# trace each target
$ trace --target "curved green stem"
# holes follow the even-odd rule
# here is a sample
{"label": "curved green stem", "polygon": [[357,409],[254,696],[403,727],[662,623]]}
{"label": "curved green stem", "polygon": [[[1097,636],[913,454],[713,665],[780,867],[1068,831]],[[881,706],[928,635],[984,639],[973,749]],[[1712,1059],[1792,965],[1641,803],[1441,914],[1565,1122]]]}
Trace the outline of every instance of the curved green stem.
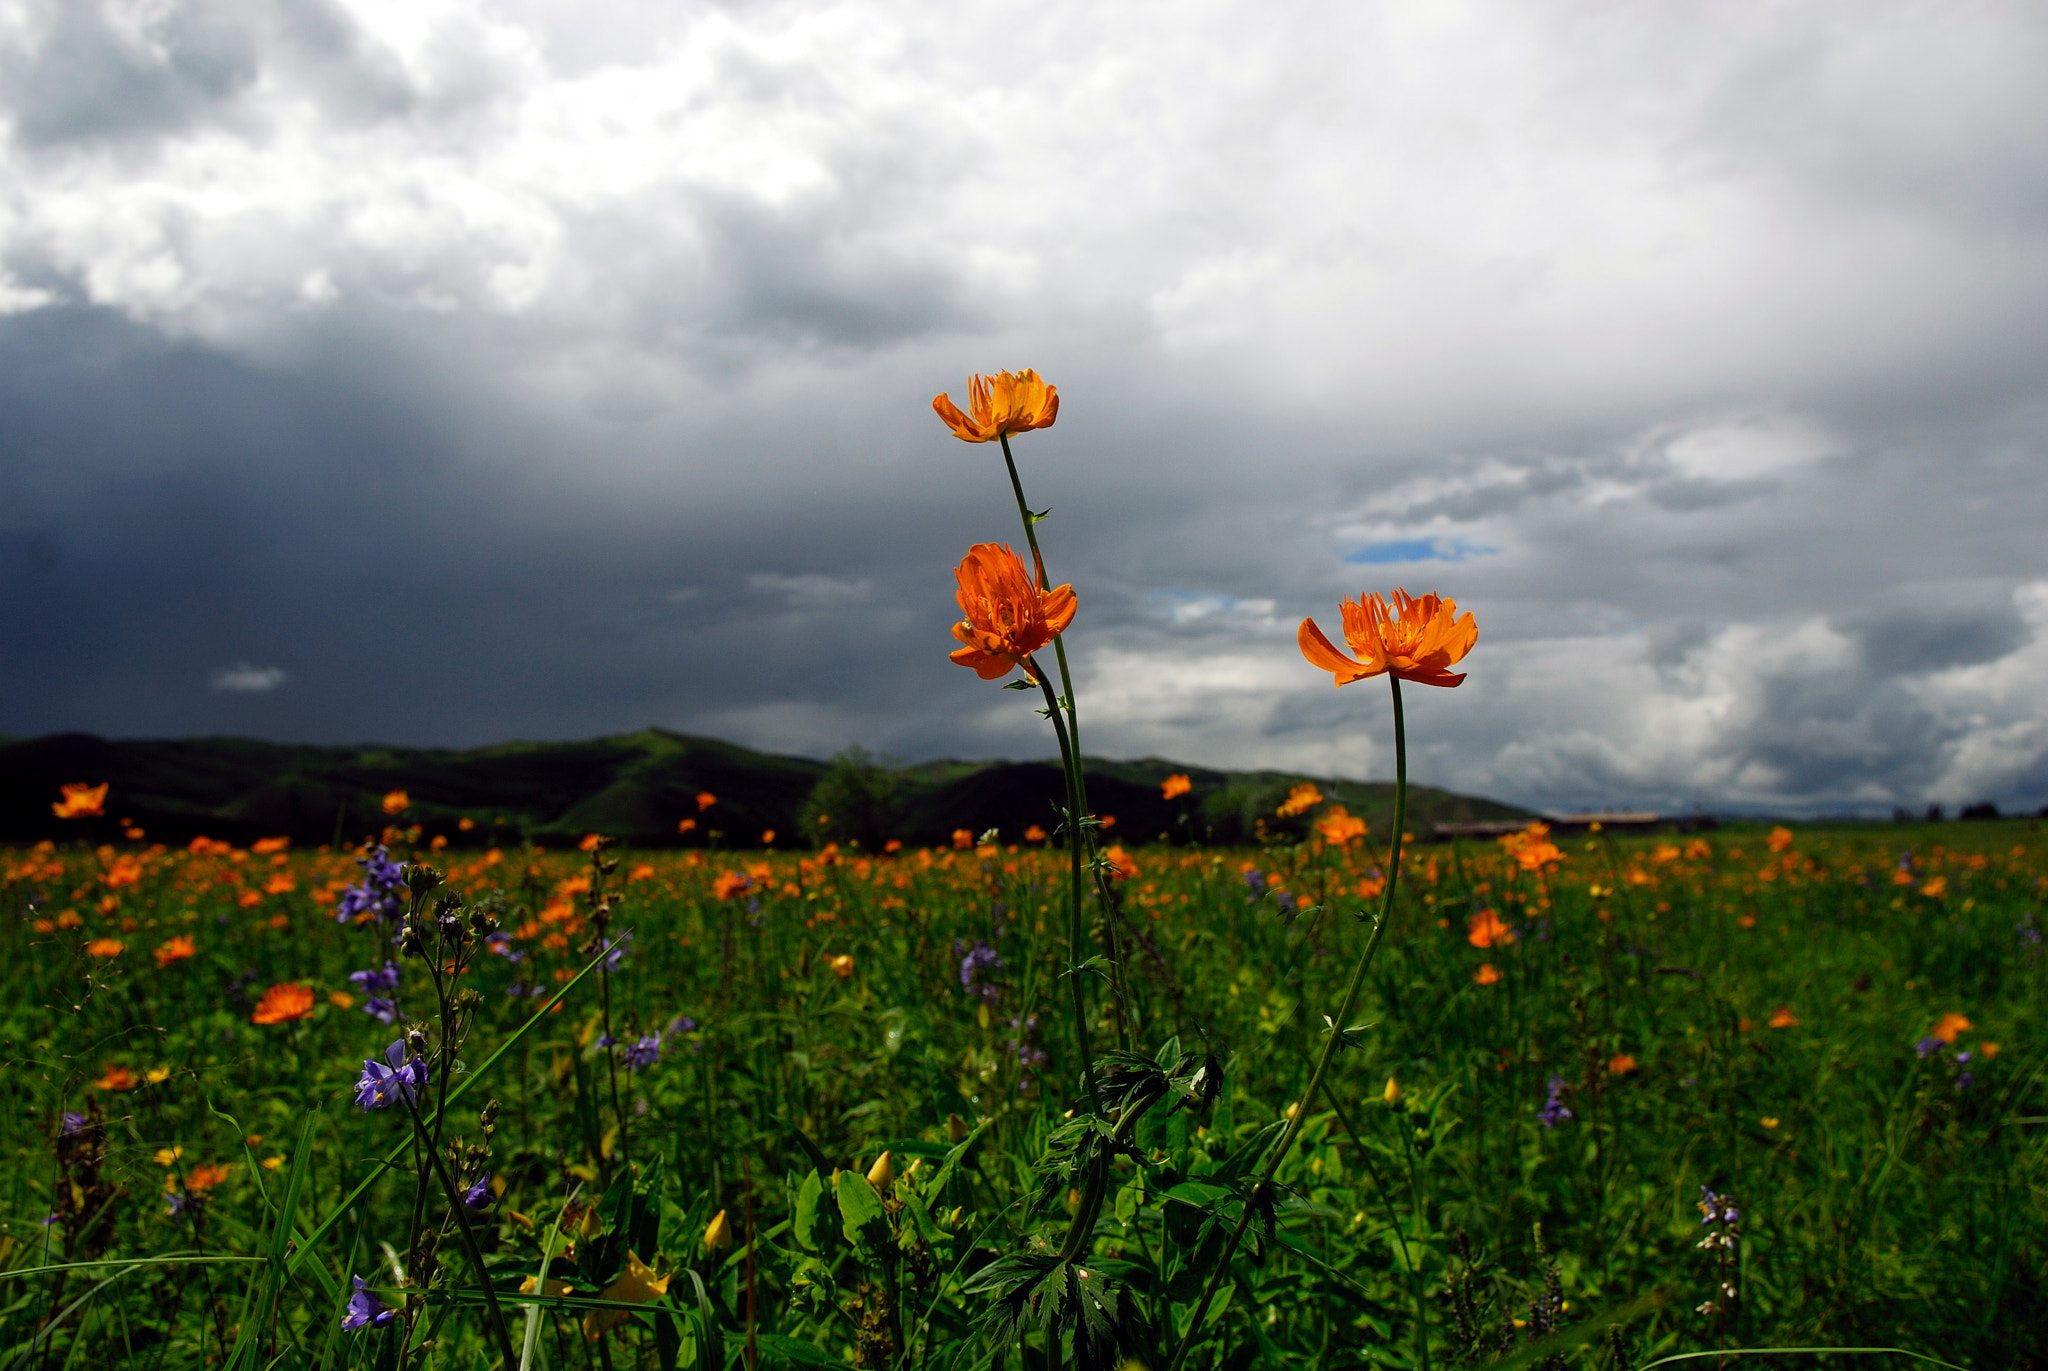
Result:
{"label": "curved green stem", "polygon": [[1082,911],[1082,830],[1076,759],[1056,701],[1043,671],[1027,658],[1026,667],[1039,684],[1047,702],[1047,715],[1055,729],[1066,774],[1069,812],[1068,833],[1071,857],[1069,948],[1069,970],[1076,1034],[1081,1060],[1085,1097],[1091,1110],[1096,1109],[1096,1089],[1082,975],[1078,969],[1083,960],[1084,921]]}
{"label": "curved green stem", "polygon": [[1316,1094],[1344,1036],[1344,1030],[1393,912],[1401,860],[1407,795],[1405,727],[1399,679],[1391,674],[1397,773],[1391,855],[1380,913],[1355,968],[1307,1087],[1244,1204],[1242,1212],[1195,1307],[1187,1329],[1170,1362],[1168,1371],[1178,1371],[1200,1334],[1209,1307],[1224,1278],[1260,1199],[1310,1114]]}
{"label": "curved green stem", "polygon": [[[1076,704],[1063,637],[1055,637],[1053,644],[1062,693],[1054,708],[1064,707],[1068,744],[1071,749],[1069,769],[1070,807],[1077,821],[1088,813]],[[1126,1050],[1131,1049],[1131,1015],[1122,976],[1122,968],[1114,926],[1112,892],[1106,888],[1106,878],[1097,878],[1104,909],[1104,956],[1108,960],[1112,995],[1116,1011],[1118,1046]],[[1033,559],[1033,569],[1041,592],[1052,588],[1035,532],[1036,517],[1027,503],[1006,433],[998,437],[1021,521]]]}

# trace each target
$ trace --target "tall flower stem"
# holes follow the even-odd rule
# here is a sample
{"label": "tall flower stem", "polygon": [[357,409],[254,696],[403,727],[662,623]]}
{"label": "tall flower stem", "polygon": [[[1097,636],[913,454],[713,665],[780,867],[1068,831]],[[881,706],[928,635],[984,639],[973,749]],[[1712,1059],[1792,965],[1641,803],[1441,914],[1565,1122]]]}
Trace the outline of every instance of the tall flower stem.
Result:
{"label": "tall flower stem", "polygon": [[[1346,1027],[1393,912],[1402,855],[1407,793],[1405,727],[1399,677],[1388,673],[1392,692],[1397,773],[1391,853],[1381,909],[1356,965],[1309,1082],[1246,1200],[1239,1218],[1194,1309],[1189,1325],[1169,1364],[1169,1371],[1178,1371],[1200,1335],[1209,1306],[1226,1275],[1236,1251],[1269,1184],[1307,1120],[1318,1091],[1344,1037]],[[1423,1368],[1427,1371],[1425,1338]]]}
{"label": "tall flower stem", "polygon": [[[484,1297],[491,1328],[497,1339],[507,1368],[516,1363],[508,1330],[480,1250],[469,1224],[460,1193],[449,1174],[438,1150],[429,1152],[432,1167],[444,1190],[475,1279]],[[402,1097],[417,1136],[424,1138],[427,1130],[413,1101]]]}
{"label": "tall flower stem", "polygon": [[[1083,880],[1083,845],[1090,844],[1082,824],[1087,808],[1075,698],[1063,637],[1054,637],[1053,646],[1060,679],[1061,696],[1055,701],[1048,690],[1048,704],[1056,713],[1063,707],[1065,716],[1065,735],[1062,739],[1063,760],[1068,774],[1069,806],[1072,817],[1069,836],[1073,864],[1071,878],[1077,912]],[[1114,909],[1108,888],[1099,890],[1104,912],[1103,939],[1116,1015],[1119,1047],[1130,1049],[1130,1021],[1115,930]],[[1051,584],[1035,534],[1037,518],[1029,508],[1006,433],[998,437],[1040,590],[1050,590]],[[1077,961],[1080,938],[1077,933],[1075,941]]]}
{"label": "tall flower stem", "polygon": [[1098,1106],[1081,966],[1084,929],[1081,894],[1082,887],[1081,822],[1082,811],[1077,762],[1057,701],[1043,671],[1033,662],[1027,664],[1047,700],[1046,714],[1055,729],[1066,774],[1069,816],[1068,828],[1072,865],[1070,886],[1069,969],[1077,1042],[1081,1059],[1084,1095],[1091,1109]]}

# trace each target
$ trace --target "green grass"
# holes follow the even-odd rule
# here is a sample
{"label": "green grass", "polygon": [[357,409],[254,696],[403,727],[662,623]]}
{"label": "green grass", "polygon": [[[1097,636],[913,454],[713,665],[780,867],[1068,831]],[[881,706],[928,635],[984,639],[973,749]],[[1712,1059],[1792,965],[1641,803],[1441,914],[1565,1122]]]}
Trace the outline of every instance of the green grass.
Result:
{"label": "green grass", "polygon": [[[2029,822],[1803,829],[1778,853],[1761,829],[1727,828],[1704,839],[1569,840],[1547,870],[1521,871],[1493,844],[1412,847],[1396,913],[1335,1081],[1278,1178],[1290,1188],[1273,1236],[1238,1257],[1199,1365],[1486,1365],[1546,1329],[1545,1281],[1556,1286],[1565,1365],[1630,1365],[1716,1347],[1899,1347],[1975,1368],[2026,1366],[2048,1321],[2043,1002],[2042,838]],[[487,1165],[506,1188],[476,1229],[517,1348],[530,1308],[551,1366],[725,1365],[759,1364],[986,1365],[986,1297],[962,1290],[971,1272],[1065,1230],[1063,1197],[1028,1219],[1034,1165],[1074,1099],[1057,854],[984,849],[890,855],[626,854],[610,919],[635,937],[618,970],[567,981],[592,960],[589,897],[560,885],[590,868],[581,852],[428,853],[471,900],[496,892],[521,962],[485,953],[462,979],[481,993],[447,1125],[462,1147],[484,1144],[476,1110],[500,1102]],[[416,1192],[403,1114],[351,1107],[360,1064],[394,1039],[345,979],[387,953],[376,927],[335,924],[332,891],[356,870],[348,855],[150,852],[139,845],[0,853],[9,988],[0,1029],[16,1103],[0,1126],[0,1366],[395,1365],[398,1331],[338,1332],[352,1275],[399,1302],[389,1254],[405,1252]],[[1149,1315],[1206,1277],[1203,1202],[1227,1208],[1230,1165],[1301,1089],[1364,932],[1358,887],[1385,853],[1311,842],[1264,848],[1132,848],[1139,871],[1123,883],[1136,1042],[1217,1055],[1228,1086],[1206,1114],[1146,1115],[1089,1257]],[[444,1241],[413,1332],[424,1365],[495,1366],[498,1347],[437,1181],[423,1212]],[[578,1325],[633,1248],[667,1289],[596,1341]],[[1699,1249],[1701,1186],[1732,1196],[1742,1211],[1732,1299],[1716,1313],[1717,1253]],[[597,1205],[554,1236],[560,1301],[520,1296],[572,1193]],[[105,1159],[60,1164],[62,1111],[103,1114]],[[310,1019],[251,1024],[259,993],[286,980],[317,990]],[[982,940],[1001,954],[991,1002],[961,986],[961,949]],[[412,1015],[434,1010],[424,962],[407,960],[399,1000]],[[1467,933],[1478,909],[1494,909],[1515,940],[1476,948]],[[659,1061],[628,1072],[615,1053],[661,1027]],[[855,1182],[886,1149],[901,1180],[877,1193]],[[1914,1046],[1951,1013],[1971,1024],[1924,1058]],[[1246,867],[1279,879],[1304,914],[1247,885]],[[738,1242],[707,1252],[704,1227],[722,1209]],[[189,936],[196,954],[159,967],[152,950]],[[1553,1076],[1570,1122],[1538,1122]],[[750,889],[721,900],[712,881],[752,870]],[[229,1168],[210,1189],[194,1188],[199,1166]]]}

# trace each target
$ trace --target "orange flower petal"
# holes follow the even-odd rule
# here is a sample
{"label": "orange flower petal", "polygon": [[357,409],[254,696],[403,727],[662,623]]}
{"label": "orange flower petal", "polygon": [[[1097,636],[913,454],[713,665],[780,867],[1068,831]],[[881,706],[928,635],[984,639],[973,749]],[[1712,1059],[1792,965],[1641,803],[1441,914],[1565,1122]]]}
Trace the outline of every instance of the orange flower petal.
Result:
{"label": "orange flower petal", "polygon": [[1385,668],[1352,660],[1333,646],[1312,619],[1304,619],[1298,632],[1298,643],[1305,658],[1313,665],[1334,674],[1336,686],[1375,675]]}

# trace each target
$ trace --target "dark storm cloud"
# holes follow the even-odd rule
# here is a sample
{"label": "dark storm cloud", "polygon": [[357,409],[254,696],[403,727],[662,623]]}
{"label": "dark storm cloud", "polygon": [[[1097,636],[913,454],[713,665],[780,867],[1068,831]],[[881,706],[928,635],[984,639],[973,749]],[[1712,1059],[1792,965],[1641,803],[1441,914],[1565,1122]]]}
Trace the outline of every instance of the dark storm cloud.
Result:
{"label": "dark storm cloud", "polygon": [[[820,754],[855,741],[902,756],[1048,752],[1030,705],[951,666],[952,568],[971,541],[1018,539],[999,455],[946,437],[924,406],[978,367],[1037,365],[1063,387],[1061,424],[1018,445],[1053,572],[1082,595],[1070,643],[1092,750],[1369,775],[1388,770],[1384,691],[1332,688],[1294,649],[1303,614],[1334,628],[1338,595],[1401,584],[1453,593],[1483,625],[1466,686],[1411,699],[1418,776],[1529,803],[1882,809],[1927,800],[2048,801],[2048,562],[2037,533],[2048,513],[2048,87],[2048,39],[2024,8],[1677,6],[1620,14],[1502,5],[1424,25],[1349,6],[1258,29],[1197,13],[1173,29],[1079,5],[965,7],[939,40],[917,8],[875,0],[658,9],[430,0],[395,6],[31,4],[0,34],[14,191],[0,207],[0,728],[468,743],[668,725]],[[1029,78],[990,77],[992,49]]]}

